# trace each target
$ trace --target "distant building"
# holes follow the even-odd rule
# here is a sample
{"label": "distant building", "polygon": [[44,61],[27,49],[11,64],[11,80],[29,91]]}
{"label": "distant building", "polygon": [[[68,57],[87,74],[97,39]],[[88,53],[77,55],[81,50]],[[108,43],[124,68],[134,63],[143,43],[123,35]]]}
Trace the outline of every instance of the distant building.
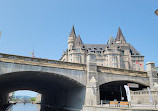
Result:
{"label": "distant building", "polygon": [[111,36],[107,42],[107,44],[84,44],[81,39],[80,35],[76,36],[75,30],[73,26],[70,34],[68,40],[68,49],[65,51],[64,51],[62,56],[60,60],[63,61],[86,64],[87,54],[90,53],[94,53],[96,56],[96,61],[97,65],[101,66],[118,68],[135,70],[142,71],[144,71],[144,56],[139,53],[131,44],[127,43],[125,38],[120,28],[118,28],[118,32],[116,38],[115,38]]}

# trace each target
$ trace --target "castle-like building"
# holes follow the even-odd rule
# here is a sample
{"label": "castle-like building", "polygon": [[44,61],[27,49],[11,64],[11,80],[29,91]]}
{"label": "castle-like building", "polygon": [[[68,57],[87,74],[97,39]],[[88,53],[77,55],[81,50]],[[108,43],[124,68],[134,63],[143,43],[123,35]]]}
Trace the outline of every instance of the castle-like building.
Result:
{"label": "castle-like building", "polygon": [[125,37],[124,37],[120,28],[118,28],[118,30],[116,38],[114,38],[111,36],[108,41],[107,44],[84,44],[82,41],[80,35],[76,36],[75,30],[73,26],[70,34],[68,40],[68,49],[65,51],[64,51],[62,56],[60,60],[63,61],[86,64],[87,54],[92,53],[94,53],[96,56],[96,61],[97,65],[101,66],[118,68],[134,70],[140,71],[144,71],[144,56],[141,55],[131,44],[127,43]]}

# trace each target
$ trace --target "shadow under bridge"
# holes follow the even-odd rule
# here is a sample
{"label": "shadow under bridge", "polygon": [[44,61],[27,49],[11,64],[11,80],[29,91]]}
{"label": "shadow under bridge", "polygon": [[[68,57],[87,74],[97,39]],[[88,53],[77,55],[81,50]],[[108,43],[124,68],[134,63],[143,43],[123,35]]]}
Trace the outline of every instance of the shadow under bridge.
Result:
{"label": "shadow under bridge", "polygon": [[58,108],[64,108],[62,109],[68,108],[66,109],[72,108],[77,109],[81,109],[83,104],[84,104],[85,92],[85,86],[70,78],[60,75],[52,73],[41,72],[35,71],[24,71],[22,72],[15,72],[11,73],[3,74],[0,75],[0,104],[6,104],[8,101],[8,93],[19,90],[29,90],[37,92],[41,94],[42,94],[42,98],[41,107],[43,107],[46,105],[53,106],[51,107]]}
{"label": "shadow under bridge", "polygon": [[113,81],[100,85],[99,89],[100,87],[100,100],[106,100],[107,102],[116,100],[119,101],[127,101],[126,91],[125,90],[124,85],[132,86],[133,84],[133,87],[129,87],[131,91],[134,91],[146,89],[148,86],[146,86],[146,85],[131,81]]}

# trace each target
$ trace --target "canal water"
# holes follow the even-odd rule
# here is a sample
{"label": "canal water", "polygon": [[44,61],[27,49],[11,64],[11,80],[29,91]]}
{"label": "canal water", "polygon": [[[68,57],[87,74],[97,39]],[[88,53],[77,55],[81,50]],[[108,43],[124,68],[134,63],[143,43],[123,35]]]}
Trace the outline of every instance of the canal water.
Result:
{"label": "canal water", "polygon": [[40,105],[38,104],[24,103],[26,104],[22,103],[18,103],[14,105],[9,108],[8,111],[40,111]]}
{"label": "canal water", "polygon": [[52,108],[54,107],[42,107],[42,108],[41,110],[41,105],[39,104],[25,103],[26,104],[22,103],[18,103],[16,104],[11,106],[7,111],[65,111],[67,110]]}

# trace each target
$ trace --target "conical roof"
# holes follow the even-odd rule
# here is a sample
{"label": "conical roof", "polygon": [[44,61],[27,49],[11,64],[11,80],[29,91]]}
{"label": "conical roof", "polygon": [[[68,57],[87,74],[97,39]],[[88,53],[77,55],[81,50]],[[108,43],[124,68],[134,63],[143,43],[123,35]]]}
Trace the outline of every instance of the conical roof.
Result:
{"label": "conical roof", "polygon": [[69,36],[77,37],[76,36],[74,26],[73,24],[70,35]]}
{"label": "conical roof", "polygon": [[117,35],[116,40],[116,41],[120,41],[121,37],[123,41],[124,39],[125,41],[125,39],[120,28],[119,26]]}
{"label": "conical roof", "polygon": [[80,35],[78,35],[75,41],[75,45],[79,45],[83,44],[82,39],[81,41]]}
{"label": "conical roof", "polygon": [[107,44],[111,44],[114,40],[113,36],[111,35],[109,39]]}

